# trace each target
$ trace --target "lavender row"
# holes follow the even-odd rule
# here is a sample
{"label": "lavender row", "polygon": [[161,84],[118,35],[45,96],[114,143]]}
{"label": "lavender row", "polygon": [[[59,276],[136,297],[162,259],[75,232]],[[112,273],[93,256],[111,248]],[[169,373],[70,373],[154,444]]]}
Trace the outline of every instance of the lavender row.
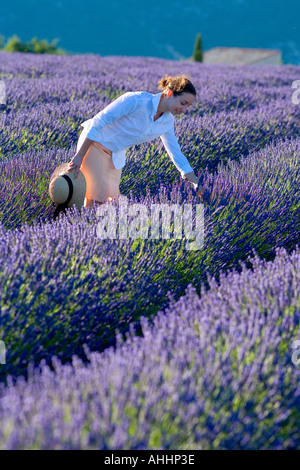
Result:
{"label": "lavender row", "polygon": [[0,449],[178,449],[300,449],[298,423],[300,392],[300,373],[294,341],[299,340],[300,252],[298,247],[290,256],[284,249],[277,249],[275,261],[264,263],[257,256],[251,259],[252,270],[243,267],[241,274],[235,271],[222,275],[220,285],[211,277],[209,292],[202,286],[200,299],[193,286],[189,285],[184,296],[177,302],[172,301],[166,311],[160,311],[152,323],[142,318],[142,337],[135,336],[133,328],[125,343],[119,335],[116,349],[110,348],[101,354],[85,349],[89,361],[86,365],[74,355],[71,365],[62,365],[58,358],[52,357],[53,370],[42,361],[39,369],[30,368],[28,380],[19,379],[15,385],[11,379],[7,387],[2,386],[0,396]]}

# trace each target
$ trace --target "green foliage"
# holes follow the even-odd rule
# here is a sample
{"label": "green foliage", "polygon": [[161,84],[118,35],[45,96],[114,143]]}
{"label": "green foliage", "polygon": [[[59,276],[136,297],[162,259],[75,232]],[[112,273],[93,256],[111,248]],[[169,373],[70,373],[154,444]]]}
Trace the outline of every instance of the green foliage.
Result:
{"label": "green foliage", "polygon": [[202,37],[201,33],[198,33],[196,39],[195,43],[193,56],[193,60],[199,62],[203,62],[203,58],[202,41]]}
{"label": "green foliage", "polygon": [[4,36],[0,34],[0,50],[8,52],[22,52],[40,54],[47,54],[66,55],[66,51],[62,49],[57,48],[57,44],[59,41],[59,39],[54,39],[51,44],[45,39],[39,41],[36,37],[32,38],[29,42],[22,42],[20,38],[16,35],[15,35],[8,39],[4,47]]}

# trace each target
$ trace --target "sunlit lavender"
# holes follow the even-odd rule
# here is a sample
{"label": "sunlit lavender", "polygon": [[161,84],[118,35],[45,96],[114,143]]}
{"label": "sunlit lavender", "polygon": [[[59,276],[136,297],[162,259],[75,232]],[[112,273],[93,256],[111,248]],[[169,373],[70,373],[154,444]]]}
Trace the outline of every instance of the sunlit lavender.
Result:
{"label": "sunlit lavender", "polygon": [[[7,449],[271,449],[300,448],[297,426],[299,412],[299,369],[291,360],[293,339],[300,339],[298,329],[300,306],[299,280],[300,186],[300,107],[292,102],[292,83],[299,78],[299,66],[270,66],[250,67],[218,66],[141,57],[57,56],[1,52],[0,57],[0,78],[6,85],[6,106],[0,115],[0,260],[1,317],[0,337],[6,344],[6,364],[0,364],[2,386],[0,396],[0,448]],[[185,250],[186,240],[153,240],[149,239],[101,240],[96,236],[97,218],[95,208],[78,211],[75,206],[53,222],[54,207],[48,192],[49,178],[56,167],[74,156],[82,122],[91,117],[124,92],[142,90],[158,94],[157,81],[166,74],[188,73],[199,92],[193,107],[176,119],[175,132],[184,154],[211,194],[210,204],[205,207],[204,247],[197,251]],[[159,139],[128,149],[119,190],[132,203],[195,204],[200,203],[189,182],[182,180]]]}
{"label": "sunlit lavender", "polygon": [[291,363],[292,341],[299,336],[300,249],[289,255],[282,248],[273,262],[265,263],[256,257],[252,260],[254,272],[244,267],[241,275],[235,271],[223,276],[219,286],[211,277],[209,290],[202,289],[201,299],[190,284],[178,302],[172,302],[167,310],[159,312],[151,325],[147,319],[142,319],[143,338],[135,336],[134,330],[124,344],[119,335],[116,349],[109,348],[103,353],[85,351],[90,361],[87,365],[74,356],[71,365],[63,365],[56,357],[52,360],[54,372],[44,362],[39,369],[30,371],[28,382],[20,379],[15,386],[10,382],[2,391],[3,396],[0,402],[0,448],[7,449],[250,449],[286,449],[299,447],[298,417],[299,413],[300,370]]}

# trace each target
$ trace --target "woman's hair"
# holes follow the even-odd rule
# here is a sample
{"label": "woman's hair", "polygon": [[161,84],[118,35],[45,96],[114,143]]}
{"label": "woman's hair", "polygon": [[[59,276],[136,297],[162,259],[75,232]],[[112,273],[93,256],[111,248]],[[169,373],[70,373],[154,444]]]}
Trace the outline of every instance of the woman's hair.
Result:
{"label": "woman's hair", "polygon": [[184,93],[190,93],[196,96],[196,90],[194,86],[191,82],[190,77],[184,74],[180,74],[175,76],[167,76],[167,73],[164,78],[161,78],[158,82],[159,88],[166,92],[172,90],[174,96],[181,95]]}

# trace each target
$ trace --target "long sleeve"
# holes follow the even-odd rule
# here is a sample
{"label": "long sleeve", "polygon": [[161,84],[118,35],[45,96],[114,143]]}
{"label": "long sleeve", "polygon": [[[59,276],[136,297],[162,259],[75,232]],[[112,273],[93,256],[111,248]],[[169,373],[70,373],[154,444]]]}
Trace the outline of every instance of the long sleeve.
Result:
{"label": "long sleeve", "polygon": [[132,94],[131,92],[127,92],[115,100],[91,119],[85,122],[88,131],[86,135],[89,139],[94,140],[103,127],[112,124],[123,116],[128,115],[134,112],[137,108],[138,102],[136,95]]}
{"label": "long sleeve", "polygon": [[169,156],[176,167],[181,174],[182,178],[185,180],[184,175],[188,173],[193,172],[193,170],[184,154],[182,152],[175,134],[174,127],[172,129],[160,136],[160,137]]}

